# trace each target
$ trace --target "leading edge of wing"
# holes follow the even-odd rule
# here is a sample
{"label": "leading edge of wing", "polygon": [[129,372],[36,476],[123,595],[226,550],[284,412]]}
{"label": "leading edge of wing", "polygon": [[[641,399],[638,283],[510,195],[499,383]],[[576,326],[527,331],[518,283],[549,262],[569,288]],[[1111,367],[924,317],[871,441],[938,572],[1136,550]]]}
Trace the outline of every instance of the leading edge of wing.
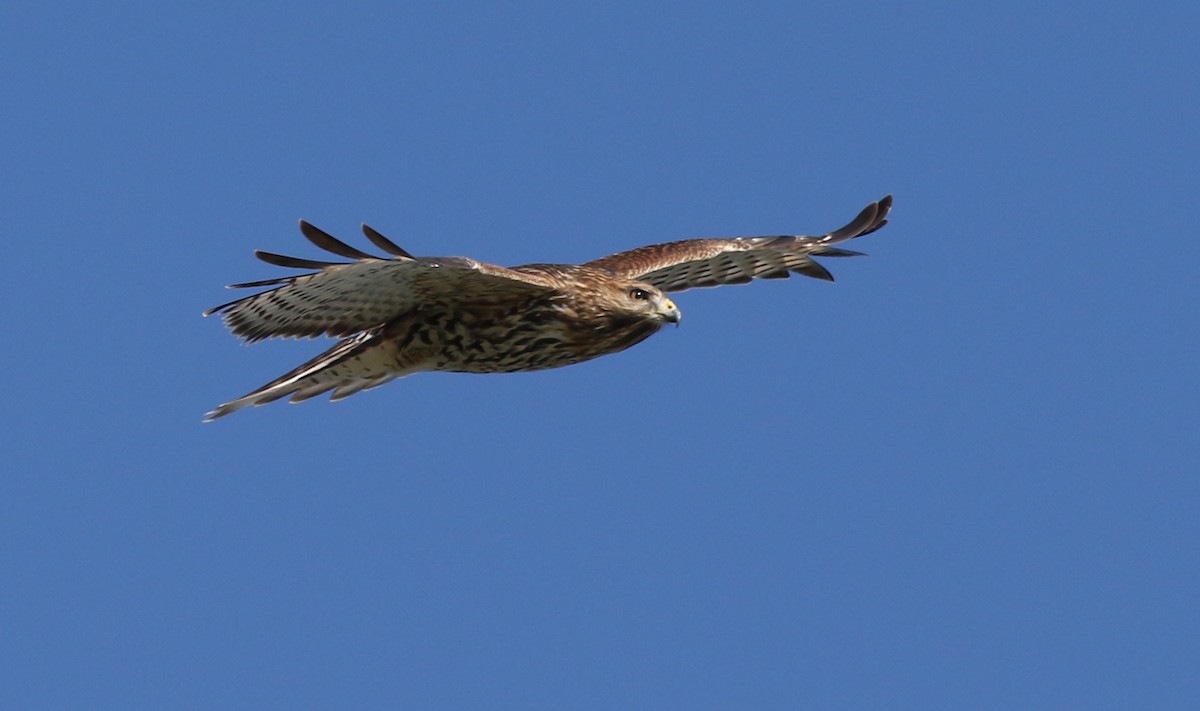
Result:
{"label": "leading edge of wing", "polygon": [[605,269],[625,277],[645,280],[669,292],[690,288],[745,283],[757,278],[786,278],[790,272],[832,281],[832,275],[810,257],[817,256],[840,257],[861,255],[861,252],[837,248],[831,245],[874,232],[886,224],[893,200],[890,195],[867,206],[852,220],[841,228],[820,236],[794,235],[683,240],[644,246],[590,262],[586,266]]}

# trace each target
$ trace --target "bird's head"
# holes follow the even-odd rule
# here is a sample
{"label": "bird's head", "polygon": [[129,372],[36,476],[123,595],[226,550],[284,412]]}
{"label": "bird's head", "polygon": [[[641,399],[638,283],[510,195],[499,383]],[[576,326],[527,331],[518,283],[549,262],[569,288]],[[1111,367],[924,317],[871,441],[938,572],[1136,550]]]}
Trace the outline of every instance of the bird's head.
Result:
{"label": "bird's head", "polygon": [[675,304],[660,289],[645,282],[631,281],[621,286],[623,305],[627,311],[657,319],[661,323],[673,323],[677,325],[681,322],[681,313]]}

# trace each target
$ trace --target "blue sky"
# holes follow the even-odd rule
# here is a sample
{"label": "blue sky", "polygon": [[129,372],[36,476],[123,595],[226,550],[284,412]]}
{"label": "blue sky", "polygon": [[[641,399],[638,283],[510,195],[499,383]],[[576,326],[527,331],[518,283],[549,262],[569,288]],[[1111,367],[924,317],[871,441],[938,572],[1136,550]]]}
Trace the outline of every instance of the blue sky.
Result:
{"label": "blue sky", "polygon": [[[0,175],[7,272],[6,474],[0,480],[0,687],[14,708],[1184,708],[1200,694],[1200,551],[1196,193],[1200,144],[1194,4],[958,4],[645,3],[160,5],[7,4],[1,11]],[[349,238],[365,220],[415,254],[464,255],[503,264],[580,261],[670,238],[825,232],[888,192],[897,200],[891,225],[855,244],[871,257],[829,262],[838,283],[796,279],[679,294],[685,322],[620,355],[557,371],[503,376],[418,375],[339,403],[274,404],[202,426],[204,411],[265,382],[326,347],[313,341],[241,345],[200,311],[230,298],[222,285],[277,275],[252,249],[317,256],[295,229],[299,217]]]}

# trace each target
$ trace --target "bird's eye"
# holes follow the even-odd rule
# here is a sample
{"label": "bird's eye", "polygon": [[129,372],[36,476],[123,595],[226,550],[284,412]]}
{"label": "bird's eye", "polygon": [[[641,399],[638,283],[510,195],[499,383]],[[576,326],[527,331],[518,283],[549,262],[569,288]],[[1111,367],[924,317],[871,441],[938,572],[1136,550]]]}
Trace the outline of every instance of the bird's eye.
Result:
{"label": "bird's eye", "polygon": [[650,294],[646,290],[639,288],[633,288],[629,293],[631,298],[638,300],[647,300],[650,298]]}

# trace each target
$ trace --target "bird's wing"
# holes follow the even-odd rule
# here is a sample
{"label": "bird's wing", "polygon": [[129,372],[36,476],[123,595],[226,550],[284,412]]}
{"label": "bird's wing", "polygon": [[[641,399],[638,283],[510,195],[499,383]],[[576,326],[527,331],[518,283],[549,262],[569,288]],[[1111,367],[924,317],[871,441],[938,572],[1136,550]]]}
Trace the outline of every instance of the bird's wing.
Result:
{"label": "bird's wing", "polygon": [[584,265],[607,270],[621,276],[645,281],[669,293],[691,288],[746,283],[756,278],[785,278],[793,273],[833,281],[832,275],[811,257],[832,257],[855,256],[861,253],[831,246],[873,232],[886,225],[893,200],[890,195],[863,208],[856,218],[842,228],[822,236],[776,236],[686,240],[650,245],[611,255]]}
{"label": "bird's wing", "polygon": [[340,399],[360,391],[373,388],[414,371],[419,368],[397,368],[397,348],[380,329],[373,332],[365,332],[343,340],[325,352],[278,378],[237,399],[224,403],[206,414],[205,421],[212,421],[247,406],[258,406],[289,396],[292,402],[298,402],[332,390],[334,399]]}
{"label": "bird's wing", "polygon": [[348,336],[375,328],[430,302],[498,303],[544,293],[554,288],[551,280],[537,274],[524,273],[462,257],[415,258],[370,227],[363,226],[364,233],[377,246],[393,255],[389,258],[376,257],[343,242],[301,220],[301,231],[314,245],[355,262],[330,262],[291,257],[259,251],[254,254],[269,264],[283,267],[319,270],[305,274],[232,285],[228,288],[276,287],[208,310],[203,315],[220,314],[233,333],[251,342],[272,337]]}

